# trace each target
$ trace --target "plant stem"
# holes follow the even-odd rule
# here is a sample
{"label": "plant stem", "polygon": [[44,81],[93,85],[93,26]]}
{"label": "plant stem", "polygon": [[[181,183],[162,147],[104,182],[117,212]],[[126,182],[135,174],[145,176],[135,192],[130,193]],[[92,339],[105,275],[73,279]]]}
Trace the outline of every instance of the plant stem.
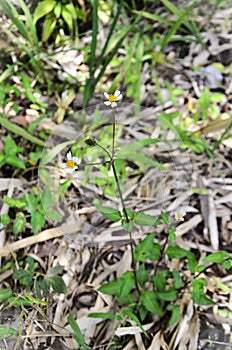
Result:
{"label": "plant stem", "polygon": [[[108,150],[101,146],[100,144],[96,143],[96,145],[104,151],[108,156],[110,160],[111,165],[113,170],[114,177],[116,182],[117,188],[119,195],[122,207],[122,212],[123,210],[124,217],[127,223],[131,222],[127,213],[124,201],[122,194],[118,177],[113,158],[108,151]],[[138,294],[139,296],[140,294],[140,290],[136,272],[136,262],[134,256],[133,240],[132,236],[131,231],[128,231],[129,235],[129,242],[131,250],[132,264],[132,268],[134,276],[136,289]]]}
{"label": "plant stem", "polygon": [[112,159],[114,159],[114,155],[115,141],[115,111],[113,108],[113,125],[112,140]]}

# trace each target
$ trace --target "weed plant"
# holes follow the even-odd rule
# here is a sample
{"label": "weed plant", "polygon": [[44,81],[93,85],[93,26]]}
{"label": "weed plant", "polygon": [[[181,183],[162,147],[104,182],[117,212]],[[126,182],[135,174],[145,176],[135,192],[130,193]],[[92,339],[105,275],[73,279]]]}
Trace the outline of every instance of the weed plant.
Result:
{"label": "weed plant", "polygon": [[[168,326],[176,326],[182,315],[180,304],[186,292],[194,304],[206,306],[215,305],[215,301],[211,300],[207,288],[207,271],[219,263],[227,270],[232,267],[232,256],[224,250],[210,254],[201,263],[194,253],[176,245],[176,226],[169,215],[161,210],[158,218],[130,208],[124,199],[123,182],[129,175],[126,165],[127,161],[134,160],[136,155],[138,161],[162,168],[162,164],[156,164],[141,154],[138,145],[132,145],[133,155],[127,154],[128,159],[122,159],[123,150],[118,149],[116,132],[119,127],[117,123],[117,104],[123,96],[117,89],[114,94],[105,94],[106,103],[112,112],[112,124],[105,126],[98,139],[91,136],[85,139],[85,147],[80,151],[76,142],[70,141],[57,145],[42,158],[39,167],[39,176],[46,185],[41,194],[36,186],[20,198],[3,197],[3,202],[15,211],[13,215],[5,214],[1,216],[1,226],[11,225],[13,234],[19,236],[29,227],[36,236],[46,225],[46,219],[58,224],[62,219],[54,206],[55,198],[52,188],[52,181],[47,170],[50,162],[68,147],[72,150],[67,153],[67,159],[61,164],[61,168],[72,176],[81,166],[79,162],[84,153],[92,150],[93,162],[84,166],[90,169],[94,164],[103,176],[93,178],[94,183],[101,187],[103,194],[118,198],[121,207],[116,209],[97,200],[93,202],[97,210],[110,222],[119,224],[123,230],[127,232],[132,264],[130,269],[117,278],[100,286],[98,291],[113,296],[118,312],[98,313],[89,314],[90,317],[119,321],[121,325],[126,327],[132,323],[137,325],[149,343],[152,338],[151,332],[145,330],[143,325],[156,317]],[[99,2],[94,0],[92,4],[92,40],[86,51],[86,58],[89,68],[89,76],[84,87],[84,100],[83,104],[85,108],[110,63],[118,69],[112,83],[113,89],[125,82],[127,96],[134,99],[139,105],[141,93],[141,74],[144,62],[151,60],[153,69],[157,63],[165,64],[164,48],[172,40],[180,40],[174,37],[177,31],[186,34],[181,40],[189,41],[195,40],[204,46],[199,29],[190,16],[197,0],[181,11],[170,1],[162,0],[165,9],[177,17],[177,21],[173,23],[164,17],[149,13],[144,9],[139,11],[133,6],[133,19],[129,25],[119,25],[119,19],[126,5],[124,1],[117,2],[111,15],[110,27],[103,46],[99,52],[97,42],[100,25],[98,16]],[[21,12],[8,0],[1,0],[1,7],[11,21],[11,26],[4,30],[11,40],[26,56],[36,78],[42,84],[55,88],[44,72],[44,53],[39,39],[36,22],[46,17],[43,28],[43,43],[55,33],[55,25],[62,19],[62,25],[66,24],[70,33],[76,38],[79,34],[77,25],[71,26],[78,16],[77,9],[73,10],[68,3],[62,5],[57,1],[48,1],[53,5],[45,10],[46,0],[39,3],[35,13],[31,14],[23,0],[19,0]],[[31,256],[15,264],[8,263],[2,268],[1,273],[14,268],[13,277],[20,285],[20,293],[14,294],[11,288],[3,288],[0,292],[0,301],[3,307],[20,307],[24,316],[26,307],[34,308],[44,317],[43,308],[48,306],[47,300],[52,290],[59,293],[66,293],[67,289],[61,276],[63,272],[63,266],[54,267],[43,273],[37,271],[38,264]],[[26,156],[24,147],[18,146],[10,134],[6,137],[3,150],[0,154],[0,167],[8,166],[16,172],[27,171],[28,165],[37,168],[44,144],[42,137],[32,136],[36,124],[27,130],[11,122],[3,112],[11,98],[9,92],[18,98],[21,92],[15,86],[5,83],[14,72],[15,67],[11,64],[0,77],[0,100],[3,110],[0,120],[0,124],[10,133],[21,137],[36,147]],[[173,129],[181,139],[183,148],[191,149],[197,153],[205,152],[215,161],[215,152],[224,140],[231,136],[231,121],[227,122],[222,136],[212,147],[196,133],[186,132],[186,124],[180,122],[178,126],[174,126],[174,119],[182,120],[180,113],[169,114],[162,112],[158,117],[164,130]],[[220,124],[216,119],[220,113],[216,104],[226,97],[222,94],[212,94],[205,88],[191,114],[191,122],[196,122],[200,119],[208,120],[209,114],[215,128]],[[31,78],[21,70],[19,74],[25,96],[37,111],[45,115],[47,106],[34,96],[34,90],[31,86]],[[140,29],[139,23],[141,18],[167,26],[165,33],[154,36],[154,41]],[[73,316],[69,314],[68,320],[77,343],[84,349],[92,349],[87,344]],[[185,265],[185,275],[177,269],[170,270],[167,263],[175,259]],[[72,183],[69,177],[60,187],[57,195],[65,201],[65,193]],[[163,245],[157,242],[156,228],[161,225],[164,227],[165,241]],[[138,228],[148,227],[144,233],[144,238],[138,242],[134,240],[133,232]],[[166,86],[170,93],[170,98],[175,106],[179,90],[173,90],[171,85],[166,81]],[[15,334],[19,330],[7,329],[2,325],[0,329],[0,338],[4,338],[11,334]],[[179,211],[174,213],[177,222],[184,220],[185,211]],[[153,78],[158,92],[161,90],[158,77],[154,73]],[[157,141],[146,138],[140,146],[149,145]],[[66,108],[61,102],[62,113],[59,122],[63,120]],[[113,338],[113,343],[121,348],[120,339]],[[128,53],[122,57],[118,52],[121,47]],[[111,135],[110,143],[103,137],[107,134]],[[79,14],[81,20],[87,15],[84,11]],[[25,70],[25,64],[21,62],[20,69]],[[129,342],[130,338],[128,333],[125,342]],[[61,38],[57,35],[56,42],[60,42]],[[18,113],[18,107],[15,103],[14,109]],[[146,30],[151,29],[148,24]]]}

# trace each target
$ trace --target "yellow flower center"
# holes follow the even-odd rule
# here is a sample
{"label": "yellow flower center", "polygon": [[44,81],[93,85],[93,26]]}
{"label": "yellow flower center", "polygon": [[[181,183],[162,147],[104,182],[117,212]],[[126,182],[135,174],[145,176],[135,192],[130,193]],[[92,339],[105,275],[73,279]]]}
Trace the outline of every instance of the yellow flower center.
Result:
{"label": "yellow flower center", "polygon": [[70,168],[74,168],[75,166],[75,162],[72,160],[68,160],[66,163],[67,167]]}
{"label": "yellow flower center", "polygon": [[116,102],[117,99],[115,95],[111,94],[111,96],[110,94],[108,99],[110,103],[111,102],[112,104],[112,102]]}
{"label": "yellow flower center", "polygon": [[180,213],[177,213],[177,215],[178,219],[182,219],[183,217],[184,216]]}

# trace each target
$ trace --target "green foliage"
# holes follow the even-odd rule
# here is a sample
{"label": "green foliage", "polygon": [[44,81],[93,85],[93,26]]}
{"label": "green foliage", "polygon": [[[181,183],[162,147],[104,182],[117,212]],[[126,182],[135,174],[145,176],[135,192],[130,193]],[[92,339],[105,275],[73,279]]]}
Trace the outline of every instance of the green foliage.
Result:
{"label": "green foliage", "polygon": [[121,215],[120,211],[114,209],[110,207],[103,206],[98,204],[95,204],[96,207],[98,211],[104,215],[105,217],[114,222],[116,222],[120,220],[121,219]]}
{"label": "green foliage", "polygon": [[0,116],[0,123],[3,127],[12,132],[20,136],[21,136],[27,140],[28,140],[34,144],[38,145],[43,147],[45,142],[32,135],[23,128],[10,122],[8,119]]}
{"label": "green foliage", "polygon": [[[4,30],[11,40],[27,55],[29,59],[29,63],[36,75],[42,72],[42,62],[40,58],[40,53],[39,40],[37,34],[36,26],[34,25],[32,16],[27,6],[23,0],[18,0],[19,6],[19,12],[16,6],[9,0],[1,0],[1,6],[3,10],[7,16],[11,21],[15,28],[18,28],[16,33],[11,30],[4,29]],[[22,10],[23,15],[19,14]]]}
{"label": "green foliage", "polygon": [[15,141],[14,141],[10,135],[7,135],[5,142],[4,149],[5,154],[1,152],[0,155],[0,167],[4,165],[4,164],[8,164],[14,167],[21,169],[25,169],[26,168],[25,161],[17,154],[21,152],[22,152],[23,148],[16,145]]}
{"label": "green foliage", "polygon": [[151,233],[142,241],[138,244],[134,254],[135,259],[140,262],[144,262],[148,259],[152,261],[157,261],[160,257],[161,246],[158,244],[154,243],[154,233]]}
{"label": "green foliage", "polygon": [[111,295],[116,295],[119,299],[120,300],[125,302],[128,300],[129,294],[132,289],[134,286],[134,276],[132,272],[130,271],[126,271],[121,277],[116,280],[102,285],[99,289],[100,292]]}
{"label": "green foliage", "polygon": [[205,278],[201,278],[199,279],[194,279],[191,281],[193,286],[193,289],[191,294],[194,302],[199,305],[213,305],[215,304],[211,299],[207,298],[204,291],[204,287],[207,286],[207,283]]}
{"label": "green foliage", "polygon": [[[45,216],[56,222],[60,222],[61,219],[58,213],[54,210],[52,208],[54,201],[54,196],[51,192],[48,186],[46,186],[41,194],[34,187],[34,193],[28,192],[25,196],[16,199],[5,196],[3,196],[3,201],[7,204],[12,208],[21,209],[16,215],[13,222],[13,231],[16,235],[24,231],[27,222],[26,217],[28,217],[27,212],[30,216],[30,223],[33,233],[37,234],[46,223]],[[10,224],[10,216],[5,217],[5,224]],[[25,213],[22,211],[24,209]]]}
{"label": "green foliage", "polygon": [[142,212],[139,212],[135,214],[134,218],[134,222],[139,225],[142,226],[152,226],[154,227],[161,224],[161,221],[154,217],[150,215],[146,214]]}
{"label": "green foliage", "polygon": [[2,339],[6,338],[10,335],[13,335],[18,333],[17,330],[16,330],[12,328],[6,328],[5,326],[1,325],[0,326],[0,339]]}
{"label": "green foliage", "polygon": [[0,303],[1,303],[8,300],[11,296],[12,298],[12,292],[10,288],[3,288],[5,289],[1,289],[0,292]]}
{"label": "green foliage", "polygon": [[85,3],[83,2],[81,7],[78,6],[78,1],[77,3],[72,1],[65,0],[61,1],[52,0],[44,0],[39,2],[37,6],[33,15],[33,23],[36,24],[39,20],[43,19],[42,42],[47,42],[52,35],[55,37],[55,44],[60,44],[61,40],[65,40],[59,34],[61,29],[65,30],[66,36],[70,41],[71,35],[77,38],[78,34],[78,27],[77,20],[86,21],[86,14]]}
{"label": "green foliage", "polygon": [[81,332],[79,327],[77,323],[73,317],[74,316],[70,315],[68,317],[68,321],[74,333],[74,337],[78,344],[85,350],[91,350],[91,349],[86,343],[84,337]]}
{"label": "green foliage", "polygon": [[51,288],[58,293],[66,293],[67,289],[65,283],[63,279],[60,275],[63,271],[63,266],[56,266],[49,269],[45,275],[37,271],[38,265],[33,258],[27,256],[25,267],[19,269],[13,274],[13,278],[19,281],[19,284],[24,287],[29,291],[33,289],[37,299],[41,299],[43,294],[46,298],[49,296]]}

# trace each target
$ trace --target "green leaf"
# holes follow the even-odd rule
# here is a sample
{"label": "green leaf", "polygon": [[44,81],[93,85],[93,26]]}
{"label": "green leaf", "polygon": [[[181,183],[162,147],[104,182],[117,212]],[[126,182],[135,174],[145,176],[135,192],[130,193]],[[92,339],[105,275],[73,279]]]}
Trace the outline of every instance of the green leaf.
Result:
{"label": "green leaf", "polygon": [[123,282],[119,279],[103,284],[100,288],[97,289],[101,292],[105,294],[111,295],[115,296],[113,295],[119,296],[120,292],[120,288]]}
{"label": "green leaf", "polygon": [[36,23],[39,19],[43,17],[49,13],[53,10],[57,3],[55,0],[46,0],[39,2],[34,12],[33,18],[33,22]]}
{"label": "green leaf", "polygon": [[144,329],[141,323],[136,315],[130,311],[125,309],[125,310],[122,311],[122,314],[128,316],[131,320],[135,321],[135,322],[137,325],[148,338],[148,334],[147,333]]}
{"label": "green leaf", "polygon": [[72,316],[73,315],[69,315],[68,317],[68,321],[74,333],[74,337],[78,344],[84,348],[84,350],[91,350],[91,349],[86,343],[84,337],[81,332],[79,327],[77,323]]}
{"label": "green leaf", "polygon": [[60,276],[55,276],[50,278],[49,277],[49,281],[51,285],[55,292],[60,293],[66,293],[67,289],[66,285],[62,277]]}
{"label": "green leaf", "polygon": [[137,271],[137,276],[138,282],[140,286],[144,286],[144,285],[149,279],[149,273],[145,268],[145,266],[142,262],[139,267]]}
{"label": "green leaf", "polygon": [[44,184],[49,186],[51,188],[54,186],[52,178],[47,170],[42,168],[39,168],[38,170],[38,174],[40,179]]}
{"label": "green leaf", "polygon": [[60,215],[54,210],[47,210],[46,213],[45,213],[48,218],[57,222],[62,222],[62,219]]}
{"label": "green leaf", "polygon": [[73,18],[74,20],[73,16],[75,12],[75,8],[73,13],[73,15],[70,11],[68,7],[69,4],[68,4],[64,6],[63,5],[61,12],[61,14],[69,29],[70,32],[72,30],[73,22]]}
{"label": "green leaf", "polygon": [[164,224],[168,225],[169,223],[169,218],[162,210],[161,212],[161,216],[164,223]]}
{"label": "green leaf", "polygon": [[150,259],[152,261],[157,261],[160,257],[160,252],[161,248],[159,244],[155,244],[154,241],[154,233],[151,233],[142,241],[137,245],[137,248],[134,254],[135,259],[140,262],[144,262],[148,259]]}
{"label": "green leaf", "polygon": [[0,292],[0,303],[1,303],[6,300],[7,300],[11,297],[13,296],[12,291],[10,288],[3,288],[5,289],[1,289]]}
{"label": "green leaf", "polygon": [[49,210],[49,208],[50,210],[54,200],[51,192],[48,186],[46,186],[41,195],[41,202],[43,206],[45,211]]}
{"label": "green leaf", "polygon": [[35,137],[30,134],[23,128],[15,124],[10,122],[7,118],[0,117],[0,124],[7,129],[20,136],[21,136],[30,141],[34,144],[44,147],[44,141],[41,140]]}
{"label": "green leaf", "polygon": [[121,277],[116,280],[107,283],[102,285],[98,290],[103,293],[110,295],[115,295],[121,298],[122,298],[128,295],[133,287],[134,287],[134,276],[132,272],[128,271],[121,276]]}
{"label": "green leaf", "polygon": [[9,224],[11,220],[8,214],[4,214],[0,216],[0,221],[2,224],[3,225],[8,225]]}
{"label": "green leaf", "polygon": [[105,319],[118,320],[122,321],[122,317],[119,315],[114,314],[110,313],[106,313],[97,312],[93,313],[88,314],[88,317],[93,318],[100,318]]}
{"label": "green leaf", "polygon": [[58,2],[54,8],[54,10],[53,11],[57,19],[59,18],[61,14],[61,10],[62,6],[60,2]]}
{"label": "green leaf", "polygon": [[46,42],[48,40],[55,28],[57,23],[57,20],[55,16],[50,16],[52,17],[46,17],[44,22],[42,36],[42,42]]}
{"label": "green leaf", "polygon": [[0,339],[2,339],[6,338],[10,335],[12,335],[17,334],[17,330],[16,330],[12,328],[7,329],[5,326],[1,325],[0,326]]}
{"label": "green leaf", "polygon": [[38,281],[37,286],[37,288],[41,289],[41,290],[46,294],[44,295],[48,297],[50,292],[50,285],[51,287],[50,281],[46,278],[42,279],[44,280]]}
{"label": "green leaf", "polygon": [[156,218],[155,217],[148,214],[144,214],[143,212],[140,212],[135,214],[134,221],[137,225],[144,226],[156,226],[161,224],[161,221]]}
{"label": "green leaf", "polygon": [[135,285],[134,276],[133,272],[129,271],[125,272],[120,278],[122,282],[122,283],[120,287],[119,296],[121,298],[123,298],[128,295],[134,286]]}
{"label": "green leaf", "polygon": [[177,289],[181,288],[183,283],[182,282],[182,278],[179,272],[180,271],[175,271],[175,270],[171,272],[172,275],[174,279],[173,285],[175,289]]}
{"label": "green leaf", "polygon": [[172,313],[171,317],[168,324],[171,326],[175,324],[180,318],[181,314],[180,311],[180,307],[175,305],[170,304],[167,306],[167,310],[171,311]]}
{"label": "green leaf", "polygon": [[120,211],[119,211],[115,209],[110,207],[104,206],[97,204],[95,204],[96,209],[107,218],[112,221],[115,222],[121,220],[121,215]]}
{"label": "green leaf", "polygon": [[54,267],[53,267],[48,270],[47,274],[49,277],[53,277],[58,275],[63,272],[64,268],[64,266],[58,265]]}
{"label": "green leaf", "polygon": [[152,279],[155,287],[158,292],[162,292],[165,291],[167,283],[167,278],[169,274],[169,271],[165,270],[161,272],[156,274]]}
{"label": "green leaf", "polygon": [[220,251],[215,253],[210,254],[205,258],[202,260],[205,262],[220,263],[224,262],[225,259],[227,259],[231,257],[232,258],[228,252],[224,251]]}
{"label": "green leaf", "polygon": [[37,234],[42,227],[43,227],[45,223],[45,219],[43,214],[41,212],[37,211],[35,212],[34,212],[31,218],[31,220],[30,222],[32,226],[32,230],[34,234]]}
{"label": "green leaf", "polygon": [[232,266],[232,260],[230,257],[230,260],[227,260],[222,263],[222,266],[226,269],[230,269]]}
{"label": "green leaf", "polygon": [[21,147],[17,146],[17,145],[10,135],[7,135],[5,142],[4,148],[6,155],[16,155],[17,153],[22,151],[24,149]]}
{"label": "green leaf", "polygon": [[135,224],[137,224],[141,226],[156,226],[161,224],[161,221],[154,217],[150,215],[146,214],[142,212],[139,212],[135,214],[134,220]]}
{"label": "green leaf", "polygon": [[36,211],[38,202],[37,198],[33,195],[31,193],[27,193],[25,197],[26,203],[26,208],[28,212],[32,214]]}
{"label": "green leaf", "polygon": [[21,269],[19,271],[18,269],[15,273],[14,271],[13,278],[16,279],[22,279],[27,277],[28,275],[29,274],[30,274],[28,271]]}
{"label": "green leaf", "polygon": [[135,221],[131,220],[129,222],[125,219],[122,219],[121,222],[122,227],[126,230],[126,231],[131,232],[134,226],[134,222]]}
{"label": "green leaf", "polygon": [[15,199],[4,195],[3,198],[3,202],[9,205],[10,207],[15,208],[22,208],[26,206],[24,198]]}
{"label": "green leaf", "polygon": [[61,143],[54,147],[54,148],[44,155],[39,165],[40,168],[44,167],[47,164],[56,156],[60,153],[68,146],[74,143],[76,141],[68,141]]}
{"label": "green leaf", "polygon": [[169,301],[173,301],[177,299],[177,292],[174,290],[170,290],[162,292],[157,292],[157,296],[162,300]]}
{"label": "green leaf", "polygon": [[204,288],[207,284],[206,280],[203,278],[199,278],[201,279],[192,279],[191,284],[192,282],[193,287],[193,291],[191,293],[194,304],[195,303],[199,305],[214,305],[215,303],[205,295]]}
{"label": "green leaf", "polygon": [[13,166],[18,168],[21,169],[26,169],[26,165],[25,165],[24,161],[23,161],[15,155],[7,155],[5,158],[5,163],[6,163]]}
{"label": "green leaf", "polygon": [[171,227],[168,231],[168,237],[170,241],[171,245],[175,246],[173,245],[175,245],[176,237],[176,229],[175,227]]}
{"label": "green leaf", "polygon": [[182,248],[175,246],[169,246],[167,249],[166,253],[170,259],[180,259],[186,257],[188,260],[187,265],[191,272],[194,272],[197,265],[197,262],[194,254]]}
{"label": "green leaf", "polygon": [[40,151],[36,151],[38,152],[30,152],[29,155],[29,163],[34,166],[36,165],[41,157],[41,153],[43,152]]}
{"label": "green leaf", "polygon": [[147,310],[158,316],[162,316],[163,312],[159,304],[159,302],[155,293],[151,291],[147,290],[141,296],[140,300],[142,304],[146,309]]}
{"label": "green leaf", "polygon": [[13,224],[13,232],[14,234],[18,234],[18,233],[22,232],[26,224],[26,219],[23,217],[16,217]]}

